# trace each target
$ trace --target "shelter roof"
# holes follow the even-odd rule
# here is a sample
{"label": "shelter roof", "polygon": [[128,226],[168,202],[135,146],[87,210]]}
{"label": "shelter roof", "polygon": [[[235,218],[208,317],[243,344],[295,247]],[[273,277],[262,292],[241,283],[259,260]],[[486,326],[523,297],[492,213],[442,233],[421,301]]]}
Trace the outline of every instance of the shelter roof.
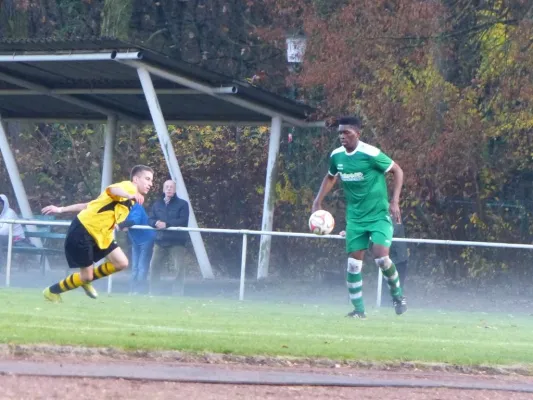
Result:
{"label": "shelter roof", "polygon": [[252,85],[161,54],[141,46],[110,38],[96,38],[72,41],[52,41],[48,40],[0,41],[0,112],[2,119],[100,121],[113,114],[124,120],[144,122],[152,121],[138,73],[139,67],[149,72],[164,116],[168,123],[233,123],[270,124],[272,116],[280,116],[285,123],[298,126],[310,125],[309,118],[314,112],[313,108],[261,89]]}

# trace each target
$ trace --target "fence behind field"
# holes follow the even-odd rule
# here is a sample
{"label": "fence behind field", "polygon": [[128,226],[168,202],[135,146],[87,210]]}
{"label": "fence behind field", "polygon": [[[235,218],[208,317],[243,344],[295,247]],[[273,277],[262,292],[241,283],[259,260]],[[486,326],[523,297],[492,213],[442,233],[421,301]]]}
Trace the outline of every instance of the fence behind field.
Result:
{"label": "fence behind field", "polygon": [[[192,228],[181,228],[173,227],[165,230],[178,231],[195,231],[210,234],[237,235],[242,237],[240,264],[239,291],[239,300],[243,300],[244,296],[246,280],[246,270],[249,257],[249,239],[263,235],[268,235],[279,238],[303,239],[311,241],[322,240],[344,240],[344,238],[338,235],[327,235],[319,236],[309,233],[266,231],[239,229]],[[533,245],[529,244],[486,242],[442,240],[436,239],[394,238],[394,241],[416,244],[459,246],[493,248],[518,249],[533,250]],[[12,238],[13,233],[12,224],[18,224],[34,226],[57,227],[67,227],[71,221],[54,221],[32,220],[17,219],[15,220],[3,220],[2,222],[10,224],[6,266],[5,286],[9,287],[11,283],[11,275],[13,251]],[[382,276],[381,271],[378,267],[378,272],[376,296],[376,303],[379,307],[381,301],[382,281]],[[108,277],[108,293],[112,293],[112,277]],[[135,226],[131,229],[154,229],[147,226]],[[335,251],[342,253],[340,246],[336,246]]]}

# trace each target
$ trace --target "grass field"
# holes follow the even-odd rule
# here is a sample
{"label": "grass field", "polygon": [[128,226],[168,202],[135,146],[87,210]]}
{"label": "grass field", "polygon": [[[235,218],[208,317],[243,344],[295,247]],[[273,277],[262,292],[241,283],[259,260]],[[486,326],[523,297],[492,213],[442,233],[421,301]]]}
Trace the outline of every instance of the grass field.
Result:
{"label": "grass field", "polygon": [[22,344],[46,344],[114,347],[128,349],[166,349],[246,355],[276,355],[374,361],[407,361],[440,362],[467,365],[489,364],[493,365],[528,364],[533,368],[533,317],[526,315],[433,312],[412,310],[399,318],[391,309],[369,310],[369,318],[365,321],[343,318],[349,309],[347,305],[329,306],[306,304],[281,304],[219,300],[155,297],[103,296],[95,301],[86,297],[79,291],[63,295],[64,302],[60,304],[46,303],[39,290],[0,289],[0,342]]}

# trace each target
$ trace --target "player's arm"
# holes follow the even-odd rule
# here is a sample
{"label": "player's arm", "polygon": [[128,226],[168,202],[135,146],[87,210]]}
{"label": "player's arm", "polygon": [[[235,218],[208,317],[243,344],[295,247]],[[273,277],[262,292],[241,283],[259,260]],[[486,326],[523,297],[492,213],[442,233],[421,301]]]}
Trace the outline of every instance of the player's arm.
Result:
{"label": "player's arm", "polygon": [[50,215],[66,213],[77,213],[87,208],[88,203],[78,203],[76,204],[75,204],[63,207],[53,206],[55,205],[50,205],[45,207],[41,210],[42,214],[46,215]]}
{"label": "player's arm", "polygon": [[115,186],[114,185],[109,187],[106,190],[107,194],[111,196],[112,197],[119,197],[128,199],[133,200],[135,200],[137,203],[142,205],[144,202],[144,196],[137,192],[133,193],[132,193],[121,187],[119,185]]}
{"label": "player's arm", "polygon": [[135,225],[141,225],[142,217],[142,208],[138,206],[134,206],[130,211],[126,220],[118,224],[118,229],[124,231],[126,231],[131,227]]}
{"label": "player's arm", "polygon": [[337,179],[335,175],[331,175],[329,172],[324,178],[321,185],[320,189],[313,203],[312,212],[322,209],[322,202],[323,200],[331,190],[335,184]]}
{"label": "player's arm", "polygon": [[392,193],[390,201],[390,212],[393,218],[396,223],[401,223],[401,215],[399,203],[400,203],[400,195],[403,184],[404,175],[403,171],[399,165],[394,162],[389,171],[393,174]]}
{"label": "player's arm", "polygon": [[334,153],[332,153],[329,160],[329,167],[328,172],[324,178],[322,182],[318,193],[313,203],[312,208],[313,213],[318,210],[323,209],[322,202],[327,195],[331,190],[335,184],[337,180],[338,169],[334,157]]}

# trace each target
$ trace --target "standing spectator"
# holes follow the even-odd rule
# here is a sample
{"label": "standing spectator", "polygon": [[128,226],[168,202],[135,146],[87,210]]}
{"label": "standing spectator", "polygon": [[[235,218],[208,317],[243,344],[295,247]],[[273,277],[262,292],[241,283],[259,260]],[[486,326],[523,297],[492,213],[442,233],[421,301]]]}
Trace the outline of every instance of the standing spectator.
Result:
{"label": "standing spectator", "polygon": [[184,268],[181,264],[185,254],[185,246],[188,236],[188,232],[180,231],[166,231],[165,228],[178,227],[187,227],[189,218],[189,203],[176,195],[176,184],[173,180],[168,180],[164,183],[163,190],[163,197],[153,204],[149,222],[150,226],[154,227],[161,231],[157,232],[154,249],[154,253],[150,267],[151,279],[152,285],[160,281],[161,270],[165,262],[170,258],[172,271],[175,276],[172,290],[175,294],[182,295],[184,287]]}
{"label": "standing spectator", "polygon": [[148,229],[128,229],[134,225],[149,225],[149,218],[144,208],[141,204],[136,203],[131,209],[127,219],[123,222],[119,224],[119,230],[128,231],[128,235],[131,244],[132,264],[131,268],[130,293],[135,294],[141,293],[145,295],[148,291],[148,284],[147,280],[150,264],[152,257],[156,231]]}

